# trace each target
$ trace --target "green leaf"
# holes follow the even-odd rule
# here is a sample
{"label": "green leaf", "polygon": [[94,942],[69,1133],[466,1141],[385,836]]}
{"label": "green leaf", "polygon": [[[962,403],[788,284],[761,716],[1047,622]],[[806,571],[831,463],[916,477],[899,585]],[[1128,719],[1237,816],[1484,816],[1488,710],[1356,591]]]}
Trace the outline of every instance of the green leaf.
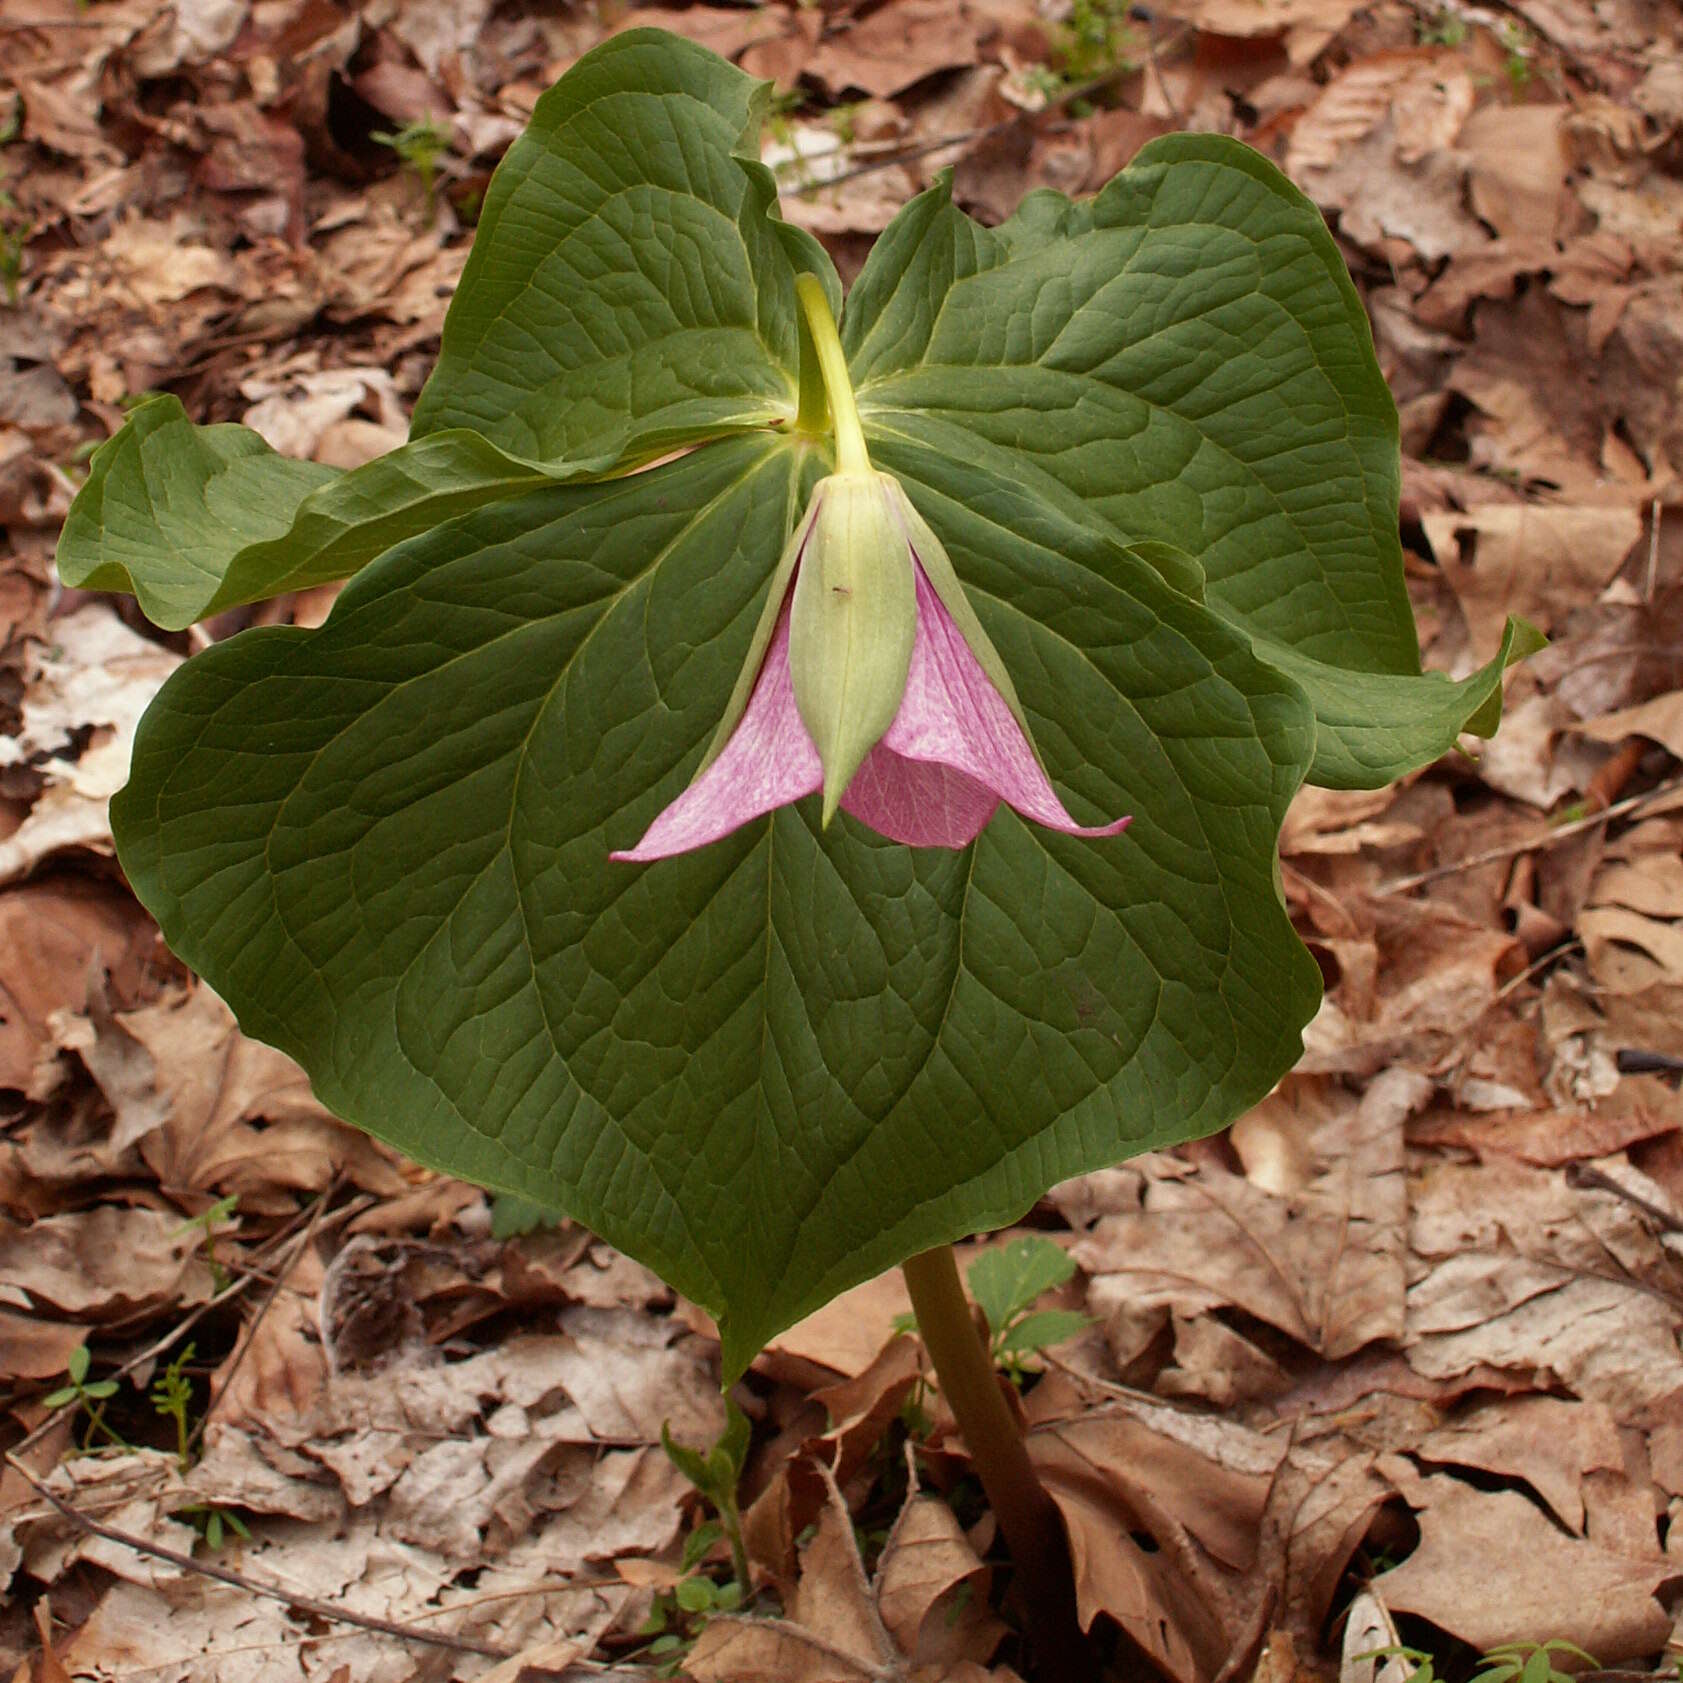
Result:
{"label": "green leaf", "polygon": [[1075,1263],[1061,1247],[1049,1239],[1027,1236],[982,1253],[966,1272],[970,1293],[987,1318],[990,1329],[997,1334],[1044,1293],[1068,1281],[1075,1273]]}
{"label": "green leaf", "polygon": [[1028,1355],[1053,1346],[1075,1336],[1093,1323],[1091,1317],[1077,1311],[1050,1309],[1026,1314],[1009,1326],[999,1338],[998,1353],[1005,1357]]}
{"label": "green leaf", "polygon": [[90,1368],[91,1354],[88,1346],[84,1343],[71,1351],[67,1359],[66,1370],[73,1386],[80,1386],[85,1379]]}
{"label": "green leaf", "polygon": [[1357,672],[1310,659],[1295,650],[1267,639],[1256,639],[1257,652],[1299,683],[1315,708],[1320,727],[1313,775],[1317,781],[1340,788],[1379,788],[1390,782],[1402,769],[1427,763],[1445,751],[1462,731],[1492,736],[1499,720],[1502,676],[1507,667],[1544,646],[1545,639],[1528,622],[1510,617],[1496,655],[1484,666],[1459,683],[1437,672],[1414,677]]}
{"label": "green leaf", "polygon": [[1053,505],[1079,507],[1138,544],[1179,590],[1196,594],[1170,555],[1188,551],[1202,571],[1207,602],[1252,638],[1262,658],[1313,676],[1319,740],[1311,776],[1329,784],[1381,782],[1442,753],[1474,716],[1493,729],[1499,662],[1458,689],[1422,678],[1397,533],[1399,470],[1395,409],[1373,354],[1369,326],[1336,246],[1313,205],[1256,152],[1221,136],[1170,135],[1151,144],[1091,202],[1036,191],[1004,225],[986,230],[952,206],[947,179],[910,203],[876,244],[850,297],[842,333],[872,454],[885,466],[908,447],[1013,481]]}
{"label": "green leaf", "polygon": [[345,475],[280,458],[251,430],[231,425],[196,427],[173,396],[149,401],[94,455],[91,475],[69,510],[56,561],[67,584],[133,592],[147,616],[165,629],[178,629],[231,607],[349,576],[392,545],[466,511],[548,482],[469,432],[454,431],[409,444]]}
{"label": "green leaf", "polygon": [[628,480],[539,490],[464,515],[387,553],[352,580],[322,629],[263,628],[211,647],[173,675],[139,729],[132,780],[112,810],[124,868],[173,945],[235,1009],[245,1029],[299,1058],[325,1105],[426,1163],[573,1214],[716,1313],[729,1377],[779,1328],[909,1253],[1019,1216],[1051,1181],[1229,1123],[1295,1062],[1320,983],[1274,888],[1274,841],[1313,750],[1313,721],[1299,688],[1256,659],[1245,640],[1091,525],[984,474],[909,489],[944,544],[1015,684],[1048,769],[1079,821],[1136,813],[1127,833],[1100,843],[1038,831],[1005,811],[963,852],[905,849],[842,817],[820,834],[816,801],[781,810],[710,848],[644,868],[610,862],[688,782],[729,696],[783,544],[823,463],[805,449],[763,437],[718,443]]}
{"label": "green leaf", "polygon": [[736,154],[755,153],[769,88],[698,46],[653,30],[630,30],[588,54],[538,101],[528,128],[509,150],[491,182],[471,256],[446,318],[439,362],[416,407],[412,436],[469,427],[514,456],[554,471],[601,472],[624,460],[652,458],[682,443],[794,416],[801,336],[793,284],[797,266],[819,273],[839,299],[833,266],[813,239],[774,222],[775,188],[768,172]]}
{"label": "green leaf", "polygon": [[712,1611],[715,1601],[715,1585],[706,1577],[690,1577],[679,1582],[675,1590],[675,1599],[682,1610],[693,1614]]}
{"label": "green leaf", "polygon": [[723,1527],[718,1520],[707,1520],[686,1537],[681,1554],[680,1571],[687,1573],[695,1569],[724,1535]]}
{"label": "green leaf", "polygon": [[491,1234],[494,1239],[505,1240],[557,1227],[566,1219],[565,1214],[510,1194],[504,1194],[493,1198],[491,1206]]}
{"label": "green leaf", "polygon": [[80,1393],[75,1385],[56,1389],[42,1400],[42,1407],[52,1410],[62,1407],[76,1400]]}
{"label": "green leaf", "polygon": [[193,426],[177,397],[160,395],[136,407],[120,432],[93,453],[88,477],[68,513],[58,548],[58,570],[67,585],[96,590],[134,591],[148,616],[171,629],[186,626],[211,609],[231,557],[248,546],[263,545],[288,531],[300,503],[310,492],[337,477],[334,469],[281,457],[255,431],[235,425]]}

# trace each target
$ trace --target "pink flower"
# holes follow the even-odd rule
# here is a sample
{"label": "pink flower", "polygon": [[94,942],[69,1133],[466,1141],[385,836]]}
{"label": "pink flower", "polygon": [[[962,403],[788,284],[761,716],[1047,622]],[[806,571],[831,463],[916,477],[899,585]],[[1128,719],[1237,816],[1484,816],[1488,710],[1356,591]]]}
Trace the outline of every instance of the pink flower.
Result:
{"label": "pink flower", "polygon": [[[686,790],[660,813],[636,847],[611,854],[617,860],[645,863],[703,847],[777,807],[825,789],[825,821],[836,804],[879,833],[906,845],[960,848],[973,841],[1003,801],[1044,827],[1089,838],[1115,835],[1131,820],[1084,828],[1074,821],[1054,791],[1025,732],[1018,707],[989,676],[983,659],[1009,687],[1009,678],[964,596],[945,551],[891,476],[873,473],[869,488],[854,474],[821,481],[775,580],[776,618],[744,709],[725,741]],[[914,588],[906,600],[904,569]]]}

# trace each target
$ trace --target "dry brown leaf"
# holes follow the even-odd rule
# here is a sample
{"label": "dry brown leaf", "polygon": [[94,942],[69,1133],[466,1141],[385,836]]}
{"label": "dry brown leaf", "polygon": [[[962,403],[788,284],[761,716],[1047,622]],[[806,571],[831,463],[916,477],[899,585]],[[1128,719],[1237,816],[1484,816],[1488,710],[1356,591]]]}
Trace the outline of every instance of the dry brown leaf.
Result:
{"label": "dry brown leaf", "polygon": [[1422,1466],[1471,1468],[1529,1484],[1565,1528],[1580,1536],[1585,1532],[1584,1476],[1598,1469],[1623,1473],[1624,1463],[1617,1427],[1609,1411],[1598,1405],[1539,1395],[1510,1398],[1461,1418],[1423,1437],[1409,1452]]}
{"label": "dry brown leaf", "polygon": [[137,905],[119,891],[91,881],[62,878],[29,882],[0,894],[0,950],[8,956],[0,977],[0,1087],[16,1088],[32,1098],[43,1098],[58,1085],[62,1072],[55,1061],[66,1019],[59,1014],[81,1010],[88,996],[91,977],[102,971],[110,977],[113,995],[121,1002],[132,1003],[144,996],[149,968],[161,950],[156,929]]}
{"label": "dry brown leaf", "polygon": [[[913,1494],[901,1510],[878,1562],[875,1597],[882,1621],[917,1672],[947,1677],[964,1660],[979,1665],[989,1658],[1006,1632],[1005,1624],[987,1612],[989,1573],[945,1501]],[[975,1593],[961,1606],[952,1596],[964,1584]]]}
{"label": "dry brown leaf", "polygon": [[801,70],[839,98],[851,91],[886,99],[941,71],[975,63],[979,41],[978,26],[964,0],[898,0],[894,4],[851,20],[825,37],[801,59]]}
{"label": "dry brown leaf", "polygon": [[1582,1398],[1602,1402],[1621,1422],[1640,1421],[1683,1403],[1683,1363],[1667,1293],[1675,1293],[1675,1267],[1640,1210],[1603,1190],[1570,1186],[1562,1172],[1530,1168],[1508,1158],[1476,1164],[1436,1163],[1411,1188],[1412,1237],[1417,1273],[1409,1288],[1405,1348],[1410,1366],[1427,1378],[1445,1381],[1480,1368],[1563,1385]]}
{"label": "dry brown leaf", "polygon": [[182,1229],[180,1216],[160,1210],[103,1205],[83,1212],[53,1216],[24,1226],[0,1220],[0,1280],[27,1294],[32,1306],[94,1322],[122,1324],[166,1305],[205,1302],[211,1294],[210,1272],[199,1252],[200,1233]]}
{"label": "dry brown leaf", "polygon": [[1597,741],[1615,745],[1633,736],[1646,737],[1665,746],[1678,760],[1683,760],[1683,691],[1674,690],[1627,708],[1623,708],[1575,726],[1578,733]]}
{"label": "dry brown leaf", "polygon": [[109,799],[127,780],[134,732],[140,716],[165,679],[180,663],[180,656],[135,633],[102,604],[91,604],[53,622],[51,642],[37,647],[26,671],[20,728],[14,736],[0,736],[0,768],[28,764],[41,768],[45,787],[20,828],[0,842],[0,884],[21,877],[60,847],[79,846],[110,853]]}
{"label": "dry brown leaf", "polygon": [[1423,525],[1441,569],[1456,591],[1476,649],[1494,648],[1508,613],[1522,615],[1548,633],[1562,626],[1570,612],[1597,596],[1611,581],[1642,535],[1642,518],[1633,506],[1500,505],[1471,508],[1460,514],[1425,514]]}
{"label": "dry brown leaf", "polygon": [[1566,208],[1568,160],[1562,130],[1566,105],[1492,104],[1472,114],[1460,129],[1459,144],[1469,155],[1468,182],[1473,209],[1502,237],[1554,240]]}
{"label": "dry brown leaf", "polygon": [[1295,1083],[1255,1113],[1242,1148],[1251,1178],[1161,1157],[1141,1158],[1132,1168],[1133,1194],[1124,1207],[1102,1217],[1070,1253],[1092,1277],[1088,1304],[1102,1317],[1119,1363],[1125,1367],[1170,1322],[1175,1327],[1177,1366],[1168,1377],[1175,1391],[1203,1394],[1220,1403],[1278,1388],[1283,1375],[1232,1328],[1214,1342],[1200,1333],[1212,1310],[1236,1308],[1333,1360],[1403,1331],[1403,1120],[1430,1089],[1420,1078],[1398,1070],[1375,1084],[1361,1102],[1323,1083]]}
{"label": "dry brown leaf", "polygon": [[1420,1547],[1403,1563],[1375,1580],[1376,1590],[1393,1611],[1424,1618],[1481,1652],[1508,1641],[1537,1641],[1541,1632],[1573,1641],[1606,1666],[1655,1652],[1669,1634],[1671,1621],[1655,1595],[1678,1571],[1652,1544],[1646,1557],[1632,1557],[1565,1534],[1539,1507],[1515,1492],[1479,1490],[1447,1475],[1421,1476],[1387,1465],[1416,1514],[1421,1533]]}
{"label": "dry brown leaf", "polygon": [[1415,165],[1428,154],[1451,147],[1473,108],[1475,93],[1471,78],[1453,55],[1423,48],[1379,53],[1354,63],[1335,77],[1293,127],[1284,166],[1296,178],[1304,172],[1331,169],[1349,147],[1365,138],[1389,117],[1399,163]]}

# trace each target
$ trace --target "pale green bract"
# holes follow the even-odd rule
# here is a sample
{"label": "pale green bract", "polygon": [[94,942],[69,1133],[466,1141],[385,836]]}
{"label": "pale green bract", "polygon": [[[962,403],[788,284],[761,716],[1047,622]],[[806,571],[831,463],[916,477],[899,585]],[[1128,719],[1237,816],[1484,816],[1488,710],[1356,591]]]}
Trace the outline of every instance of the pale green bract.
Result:
{"label": "pale green bract", "polygon": [[1502,665],[1527,645],[1521,627],[1463,684],[1421,675],[1396,540],[1397,424],[1339,254],[1312,207],[1262,159],[1227,139],[1163,139],[1086,206],[1036,193],[1004,227],[985,231],[953,208],[944,183],[910,204],[878,243],[841,320],[872,463],[898,477],[947,552],[1061,796],[1082,824],[1135,814],[1124,835],[1096,842],[1040,830],[1003,810],[966,850],[908,850],[803,800],[699,851],[643,868],[611,862],[689,782],[731,700],[789,534],[833,460],[800,401],[815,379],[793,282],[805,270],[841,301],[828,257],[778,219],[769,175],[751,158],[766,89],[699,47],[635,30],[590,53],[544,97],[498,174],[407,446],[342,475],[280,459],[243,428],[193,428],[173,398],[152,400],[96,456],[59,548],[66,582],[131,590],[163,626],[354,572],[325,627],[248,630],[188,661],[148,710],[113,818],[122,863],[173,947],[231,1003],[245,1029],[297,1057],[326,1105],[423,1162],[578,1217],[716,1314],[731,1375],[771,1336],[839,1291],[921,1249],[1015,1219],[1055,1180],[1228,1124],[1293,1064],[1321,988],[1275,884],[1276,836],[1300,782],[1380,783],[1495,722]]}

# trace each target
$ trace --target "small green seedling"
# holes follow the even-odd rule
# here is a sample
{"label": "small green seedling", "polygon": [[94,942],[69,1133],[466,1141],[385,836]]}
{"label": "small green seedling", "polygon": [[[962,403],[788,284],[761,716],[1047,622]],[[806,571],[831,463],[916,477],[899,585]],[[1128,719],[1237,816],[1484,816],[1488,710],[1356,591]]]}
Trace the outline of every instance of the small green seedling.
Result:
{"label": "small green seedling", "polygon": [[238,1194],[231,1194],[217,1201],[183,1223],[175,1231],[175,1236],[179,1237],[194,1229],[202,1230],[206,1260],[211,1276],[213,1293],[219,1295],[231,1284],[231,1276],[216,1255],[216,1242],[219,1230],[226,1223],[231,1225],[238,1205]]}
{"label": "small green seedling", "polygon": [[[4,290],[7,306],[15,306],[19,300],[27,243],[33,228],[32,222],[26,221],[19,226],[0,228],[0,287]],[[10,198],[1,193],[0,198]]]}
{"label": "small green seedling", "polygon": [[131,1447],[104,1421],[104,1405],[118,1390],[117,1381],[108,1379],[88,1381],[91,1358],[85,1343],[72,1351],[67,1361],[66,1370],[69,1383],[49,1394],[42,1404],[51,1411],[77,1403],[87,1414],[88,1424],[81,1447],[83,1453],[91,1451],[95,1433],[101,1433],[112,1446],[125,1449]]}
{"label": "small green seedling", "polygon": [[396,131],[376,131],[370,137],[376,142],[392,149],[406,166],[413,169],[419,181],[425,207],[425,222],[430,226],[436,214],[436,188],[440,161],[450,147],[450,133],[430,116],[408,122]]}
{"label": "small green seedling", "polygon": [[718,1520],[709,1520],[692,1532],[686,1540],[680,1564],[684,1575],[672,1590],[659,1592],[638,1633],[653,1637],[645,1653],[659,1663],[653,1668],[657,1677],[677,1676],[692,1645],[712,1615],[737,1611],[742,1605],[744,1589],[740,1578],[719,1584],[701,1569],[707,1553],[728,1534]]}
{"label": "small green seedling", "polygon": [[[1030,1235],[981,1255],[966,1272],[971,1298],[984,1314],[989,1328],[989,1350],[992,1361],[1020,1385],[1028,1372],[1026,1359],[1081,1332],[1092,1319],[1077,1311],[1054,1309],[1035,1311],[1032,1306],[1042,1295],[1066,1283],[1074,1275],[1075,1265],[1062,1248],[1050,1240]],[[916,1314],[901,1314],[891,1323],[898,1334],[918,1331]]]}
{"label": "small green seedling", "polygon": [[[750,1439],[750,1422],[731,1398],[726,1397],[726,1429],[706,1453],[678,1444],[663,1423],[662,1446],[674,1465],[714,1509],[717,1516],[702,1523],[686,1539],[679,1564],[683,1575],[673,1589],[659,1593],[639,1633],[654,1637],[646,1653],[659,1661],[657,1676],[676,1676],[692,1643],[713,1614],[738,1610],[752,1587],[736,1494]],[[703,1570],[706,1558],[721,1540],[729,1545],[734,1577],[721,1585]]]}
{"label": "small green seedling", "polygon": [[1568,1654],[1582,1661],[1591,1669],[1597,1668],[1598,1662],[1582,1648],[1561,1637],[1539,1642],[1514,1642],[1494,1646],[1483,1655],[1471,1683],[1572,1683],[1572,1674],[1561,1670],[1552,1663],[1554,1653]]}
{"label": "small green seedling", "polygon": [[193,1400],[193,1387],[184,1370],[195,1354],[195,1345],[190,1341],[153,1381],[150,1396],[154,1411],[175,1423],[177,1458],[183,1472],[191,1465],[191,1435],[188,1416]]}
{"label": "small green seedling", "polygon": [[746,1416],[730,1397],[726,1398],[727,1423],[723,1434],[705,1454],[676,1442],[663,1422],[661,1442],[669,1459],[716,1511],[719,1532],[710,1537],[702,1552],[720,1535],[729,1543],[735,1581],[741,1588],[738,1601],[751,1584],[736,1495],[737,1487],[749,1444],[751,1428]]}
{"label": "small green seedling", "polygon": [[[1598,1662],[1581,1648],[1565,1639],[1556,1638],[1540,1642],[1517,1642],[1495,1645],[1481,1656],[1469,1683],[1573,1683],[1572,1675],[1557,1668],[1550,1657],[1557,1652],[1572,1654],[1594,1670]],[[1354,1656],[1359,1661],[1398,1656],[1408,1661],[1413,1668],[1405,1683],[1441,1683],[1431,1653],[1401,1644],[1393,1644]]]}
{"label": "small green seedling", "polygon": [[192,1504],[183,1508],[172,1510],[170,1517],[191,1524],[203,1539],[208,1550],[213,1553],[221,1549],[230,1532],[247,1541],[252,1540],[252,1534],[244,1522],[233,1511],[211,1504]]}
{"label": "small green seedling", "polygon": [[968,1269],[969,1292],[986,1317],[990,1331],[990,1352],[995,1362],[1020,1384],[1026,1371],[1025,1359],[1084,1330],[1091,1318],[1076,1311],[1058,1309],[1034,1310],[1033,1305],[1042,1295],[1066,1283],[1075,1274],[1075,1264],[1061,1247],[1045,1238],[1026,1237],[985,1253]]}

